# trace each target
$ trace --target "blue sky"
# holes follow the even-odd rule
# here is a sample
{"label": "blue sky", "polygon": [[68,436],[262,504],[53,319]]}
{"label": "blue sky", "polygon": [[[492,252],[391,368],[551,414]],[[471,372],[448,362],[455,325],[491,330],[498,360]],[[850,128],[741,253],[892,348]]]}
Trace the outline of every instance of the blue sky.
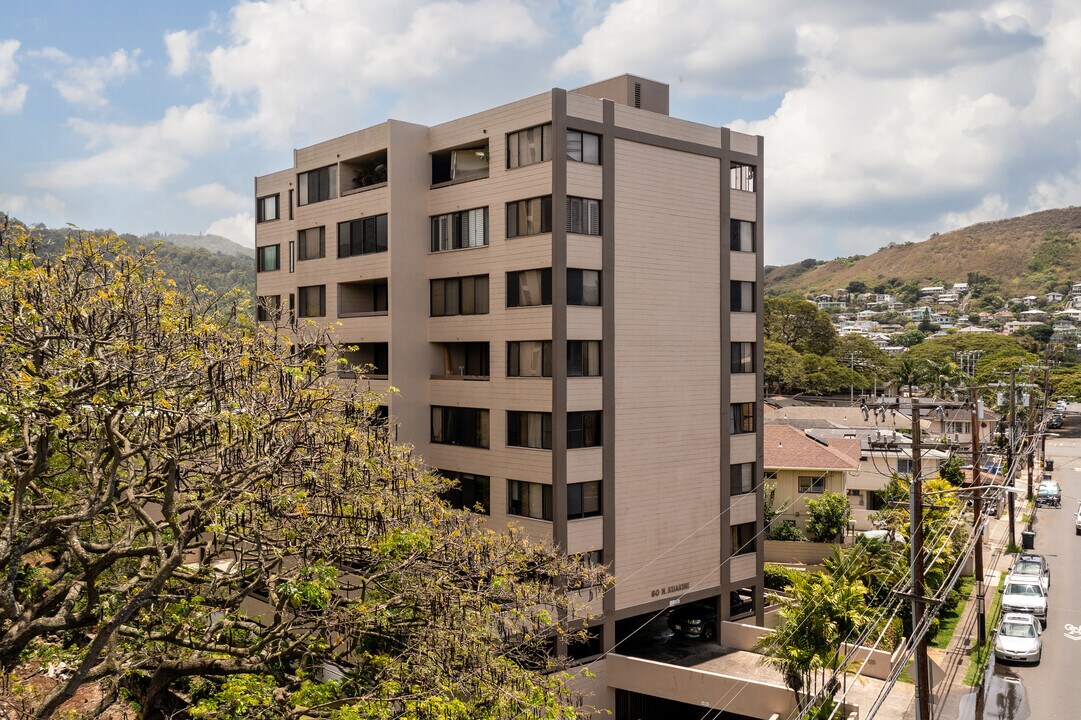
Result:
{"label": "blue sky", "polygon": [[353,0],[152,3],[151,1],[0,3],[0,209],[27,221],[134,232],[213,232],[252,244],[252,177],[290,166],[292,149],[380,122],[388,116],[430,125],[559,86],[569,88],[628,71],[671,84],[672,115],[766,136],[766,262],[774,263],[857,254],[981,221],[1081,203],[1081,10],[1074,0],[799,1],[667,0],[445,0],[440,2]]}

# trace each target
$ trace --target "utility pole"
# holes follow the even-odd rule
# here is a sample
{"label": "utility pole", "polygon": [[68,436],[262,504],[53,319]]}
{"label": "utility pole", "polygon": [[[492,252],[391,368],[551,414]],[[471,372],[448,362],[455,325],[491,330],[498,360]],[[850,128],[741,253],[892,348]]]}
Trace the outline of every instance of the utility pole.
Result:
{"label": "utility pole", "polygon": [[983,512],[983,483],[980,453],[978,389],[974,387],[970,389],[973,484],[975,490],[973,496],[973,526],[976,537],[974,551],[975,577],[977,584],[978,642],[981,646],[986,643],[986,624],[984,594],[983,538],[981,521]]}
{"label": "utility pole", "polygon": [[[1027,444],[1032,436],[1035,411],[1034,392],[1035,386],[1032,381],[1034,378],[1030,372],[1030,386],[1025,439]],[[1030,446],[1026,453],[1027,473],[1027,497],[1030,501],[1033,496],[1033,478],[1034,448]]]}
{"label": "utility pole", "polygon": [[[1010,376],[1010,416],[1007,437],[1007,457],[1006,470],[1007,484],[1012,487],[1015,483],[1015,474],[1013,470],[1016,420],[1016,370],[1011,369]],[[1009,541],[1011,546],[1016,547],[1015,512],[1014,493],[1007,492],[1007,502],[1009,525]]]}
{"label": "utility pole", "polygon": [[[1041,422],[1046,413],[1049,403],[1049,380],[1050,366],[1048,365],[1044,370],[1043,403],[1043,412],[1041,416]],[[1041,443],[1040,455],[1041,459],[1041,469],[1046,469],[1046,441],[1047,435],[1045,426],[1041,425],[1041,435],[1040,437]]]}
{"label": "utility pole", "polygon": [[[914,634],[921,623],[924,613],[924,573],[922,516],[923,512],[922,500],[921,423],[919,404],[916,399],[912,399],[912,479],[910,485],[910,544],[912,571],[912,625]],[[920,633],[916,642],[914,664],[914,674],[916,698],[916,720],[932,720],[931,709],[931,692],[926,632]]]}

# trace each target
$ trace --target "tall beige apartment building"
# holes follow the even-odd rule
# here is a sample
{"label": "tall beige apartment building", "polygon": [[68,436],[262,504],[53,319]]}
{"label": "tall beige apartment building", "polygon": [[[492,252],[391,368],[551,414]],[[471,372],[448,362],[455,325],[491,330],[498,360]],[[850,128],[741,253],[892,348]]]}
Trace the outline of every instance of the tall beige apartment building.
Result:
{"label": "tall beige apartment building", "polygon": [[628,75],[569,91],[558,89],[431,127],[393,120],[295,151],[293,167],[256,179],[257,292],[265,308],[337,326],[339,338],[359,348],[348,360],[371,367],[374,389],[399,388],[387,405],[401,439],[415,445],[428,464],[461,481],[454,502],[481,506],[495,525],[513,522],[566,550],[610,565],[616,588],[594,601],[601,614],[590,653],[613,649],[648,616],[674,604],[715,599],[720,619],[750,612],[762,621],[761,480],[763,139],[668,116],[668,85]]}

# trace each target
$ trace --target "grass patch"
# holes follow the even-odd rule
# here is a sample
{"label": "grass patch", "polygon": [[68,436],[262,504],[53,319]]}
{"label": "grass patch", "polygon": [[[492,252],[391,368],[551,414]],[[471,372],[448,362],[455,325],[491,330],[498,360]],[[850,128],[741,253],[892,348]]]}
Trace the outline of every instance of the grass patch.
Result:
{"label": "grass patch", "polygon": [[914,682],[911,671],[915,660],[909,660],[898,677],[898,681],[910,684],[914,684]]}
{"label": "grass patch", "polygon": [[982,677],[993,648],[994,636],[994,631],[996,627],[1001,604],[1001,592],[1005,579],[1005,573],[999,577],[998,585],[992,593],[991,602],[986,614],[987,626],[987,642],[981,645],[977,643],[972,654],[969,665],[963,680],[964,685],[971,687],[979,686],[982,681]]}
{"label": "grass patch", "polygon": [[963,600],[948,612],[939,613],[939,627],[937,633],[929,640],[929,646],[937,648],[946,648],[954,633],[961,616],[967,605],[968,601],[972,596],[972,592],[975,585],[975,579],[971,577],[962,577],[959,581],[956,589],[960,594]]}

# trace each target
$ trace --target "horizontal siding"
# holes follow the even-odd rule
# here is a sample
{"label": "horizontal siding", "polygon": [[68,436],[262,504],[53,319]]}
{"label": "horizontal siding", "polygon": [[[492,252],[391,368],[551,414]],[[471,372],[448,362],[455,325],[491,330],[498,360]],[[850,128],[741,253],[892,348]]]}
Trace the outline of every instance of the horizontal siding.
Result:
{"label": "horizontal siding", "polygon": [[574,128],[574,118],[581,118],[597,122],[601,122],[603,118],[603,104],[601,100],[572,92],[568,92],[566,109],[568,117],[568,127]]}
{"label": "horizontal siding", "polygon": [[580,411],[602,409],[602,398],[603,392],[602,377],[569,377],[567,381],[567,411]]}
{"label": "horizontal siding", "polygon": [[731,557],[729,564],[730,582],[737,583],[743,581],[754,581],[757,576],[756,563],[756,555],[752,554]]}
{"label": "horizontal siding", "polygon": [[757,315],[753,313],[734,312],[729,315],[729,319],[731,328],[731,340],[735,342],[754,342],[757,338]]}
{"label": "horizontal siding", "polygon": [[757,459],[758,451],[757,435],[753,433],[749,433],[731,437],[729,442],[730,448],[731,463],[736,463],[753,462]]}
{"label": "horizontal siding", "polygon": [[731,396],[733,402],[750,402],[755,401],[756,383],[757,378],[756,374],[750,373],[737,373],[731,375]]}
{"label": "horizontal siding", "polygon": [[758,151],[758,137],[734,131],[730,131],[730,140],[731,150],[742,153],[753,155],[757,155]]}
{"label": "horizontal siding", "polygon": [[[630,607],[657,600],[654,591],[686,583],[697,589],[718,585],[721,526],[719,478],[720,459],[720,245],[719,160],[617,140],[615,151],[615,327],[615,433],[615,563],[617,608]],[[655,562],[660,554],[679,543],[679,562]],[[665,117],[633,112],[626,115],[647,116],[665,128]]]}
{"label": "horizontal siding", "polygon": [[670,138],[708,145],[719,149],[722,145],[722,128],[705,125],[660,114],[615,104],[615,124],[620,127],[665,136]]}
{"label": "horizontal siding", "polygon": [[581,448],[567,451],[567,472],[568,482],[583,482],[603,479],[602,461],[602,448]]}
{"label": "horizontal siding", "polygon": [[732,525],[753,522],[757,520],[757,499],[755,493],[750,493],[732,497],[730,506],[729,521]]}
{"label": "horizontal siding", "polygon": [[757,253],[737,252],[730,253],[731,263],[731,280],[737,280],[754,282],[757,278]]}
{"label": "horizontal siding", "polygon": [[754,222],[758,221],[757,214],[756,193],[739,190],[731,190],[731,215],[732,219]]}
{"label": "horizontal siding", "polygon": [[296,173],[336,163],[339,159],[346,160],[388,148],[389,122],[383,123],[294,151],[294,164]]}
{"label": "horizontal siding", "polygon": [[568,521],[568,539],[567,552],[574,554],[603,549],[603,517],[580,519]]}
{"label": "horizontal siding", "polygon": [[571,196],[584,197],[595,199],[602,199],[602,166],[568,160],[567,165],[567,194]]}

